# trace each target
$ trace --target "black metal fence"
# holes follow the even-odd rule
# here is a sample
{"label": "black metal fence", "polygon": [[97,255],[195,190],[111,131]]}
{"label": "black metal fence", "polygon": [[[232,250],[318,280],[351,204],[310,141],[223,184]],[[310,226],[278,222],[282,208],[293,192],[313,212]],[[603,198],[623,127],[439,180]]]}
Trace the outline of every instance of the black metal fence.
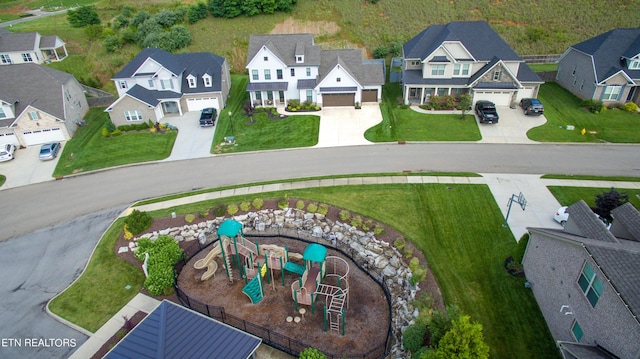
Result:
{"label": "black metal fence", "polygon": [[[179,300],[184,306],[222,322],[261,338],[265,344],[297,357],[306,347],[314,347],[312,343],[305,343],[270,330],[241,318],[226,313],[224,307],[208,305],[190,297],[177,285],[177,279],[181,271],[191,258],[203,250],[216,243],[218,239],[216,237],[213,241],[203,244],[197,241],[185,249],[183,259],[174,266],[175,279],[174,284],[175,292]],[[346,358],[351,359],[386,358],[390,352],[393,344],[392,315],[392,302],[390,292],[384,281],[384,277],[380,271],[374,268],[365,268],[357,259],[361,255],[345,243],[336,240],[334,235],[326,235],[316,236],[310,231],[280,228],[270,228],[259,232],[244,232],[245,238],[284,238],[302,241],[308,243],[318,243],[331,248],[339,252],[350,259],[358,268],[366,273],[383,289],[389,309],[389,322],[385,342],[379,344],[364,354],[354,354],[346,355],[338,353],[323,353],[330,359]]]}

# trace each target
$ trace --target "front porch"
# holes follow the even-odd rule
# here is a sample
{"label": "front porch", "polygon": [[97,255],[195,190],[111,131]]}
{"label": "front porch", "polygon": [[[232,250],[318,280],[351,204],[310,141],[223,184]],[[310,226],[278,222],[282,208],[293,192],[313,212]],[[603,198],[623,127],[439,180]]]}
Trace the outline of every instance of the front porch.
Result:
{"label": "front porch", "polygon": [[404,103],[408,105],[422,105],[429,102],[429,97],[436,96],[442,97],[447,96],[454,96],[458,101],[461,95],[470,93],[469,88],[442,86],[443,87],[435,86],[405,85],[404,92]]}

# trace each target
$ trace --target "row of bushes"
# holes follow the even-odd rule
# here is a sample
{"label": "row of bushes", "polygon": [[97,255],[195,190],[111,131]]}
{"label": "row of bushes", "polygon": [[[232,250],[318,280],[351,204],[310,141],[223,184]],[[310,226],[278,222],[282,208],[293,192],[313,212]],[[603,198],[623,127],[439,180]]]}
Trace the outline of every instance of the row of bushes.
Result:
{"label": "row of bushes", "polygon": [[173,289],[174,279],[174,275],[173,266],[183,257],[183,252],[178,243],[173,237],[165,235],[161,235],[154,241],[147,238],[143,238],[138,241],[138,247],[134,253],[135,257],[140,261],[144,261],[147,253],[149,256],[147,267],[148,276],[145,280],[144,285],[151,295],[166,295],[171,293]]}
{"label": "row of bushes", "polygon": [[436,95],[430,96],[428,102],[424,104],[419,106],[419,107],[423,109],[436,110],[452,110],[454,109],[461,110],[465,107],[465,110],[469,110],[471,105],[471,96],[467,94],[463,94],[458,97],[450,95],[440,96]]}
{"label": "row of bushes", "polygon": [[294,112],[299,111],[319,111],[321,108],[317,105],[312,103],[311,101],[307,100],[301,103],[300,100],[296,99],[290,99],[292,100],[288,100],[286,110]]}
{"label": "row of bushes", "polygon": [[608,109],[619,109],[628,112],[638,112],[638,105],[633,102],[628,102],[623,104],[617,103],[605,106],[604,102],[599,100],[588,99],[583,101],[582,106],[589,110],[591,113],[597,114]]}
{"label": "row of bushes", "polygon": [[395,240],[393,244],[395,248],[402,253],[403,257],[407,258],[411,258],[409,262],[409,268],[412,272],[412,276],[410,282],[413,286],[421,282],[426,278],[427,272],[427,268],[420,264],[418,258],[413,256],[413,251],[410,247],[406,246],[406,239],[400,237]]}

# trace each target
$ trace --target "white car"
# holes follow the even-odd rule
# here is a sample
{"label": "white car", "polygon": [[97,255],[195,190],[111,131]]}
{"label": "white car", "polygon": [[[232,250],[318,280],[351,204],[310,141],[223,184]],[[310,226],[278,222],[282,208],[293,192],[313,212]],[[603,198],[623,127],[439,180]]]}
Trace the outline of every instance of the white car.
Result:
{"label": "white car", "polygon": [[6,144],[0,146],[0,162],[8,161],[13,159],[16,148],[16,146],[12,144]]}
{"label": "white car", "polygon": [[568,219],[569,215],[567,211],[568,206],[564,206],[560,208],[555,212],[554,216],[554,220],[559,223],[564,227],[565,226]]}

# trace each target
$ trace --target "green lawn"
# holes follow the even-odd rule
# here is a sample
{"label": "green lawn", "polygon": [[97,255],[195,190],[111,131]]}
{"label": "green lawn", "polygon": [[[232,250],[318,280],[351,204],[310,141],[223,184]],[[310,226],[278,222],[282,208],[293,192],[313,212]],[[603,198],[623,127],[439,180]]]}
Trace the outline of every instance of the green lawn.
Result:
{"label": "green lawn", "polygon": [[[318,141],[320,117],[313,115],[297,115],[275,120],[269,119],[266,113],[257,113],[253,115],[253,121],[246,115],[242,109],[244,102],[249,98],[246,88],[248,81],[248,76],[234,75],[232,79],[232,86],[227,105],[221,112],[217,122],[212,148],[212,153],[225,153],[305,147],[316,145]],[[234,135],[236,146],[225,146],[221,145],[225,137]],[[229,112],[233,113],[230,119]]]}
{"label": "green lawn", "polygon": [[[580,187],[579,187],[548,186],[550,191],[563,206],[568,206],[582,199],[591,207],[595,207],[595,196],[611,190],[611,188]],[[619,193],[625,193],[629,196],[629,200],[636,208],[640,208],[640,199],[636,196],[640,195],[640,189],[627,189],[614,187]]]}
{"label": "green lawn", "polygon": [[[263,198],[276,198],[286,195],[292,198],[305,198],[341,207],[392,226],[414,242],[425,254],[442,290],[446,303],[459,305],[463,311],[482,324],[485,338],[491,349],[491,358],[558,358],[557,351],[531,291],[524,287],[524,279],[512,277],[503,268],[504,260],[513,253],[516,244],[508,228],[502,227],[503,217],[488,188],[482,185],[398,184],[391,185],[350,186],[308,189],[262,194]],[[86,328],[97,328],[132,295],[128,292],[122,293],[121,287],[127,284],[133,285],[132,292],[141,284],[142,278],[125,276],[126,270],[114,263],[113,238],[121,229],[121,223],[117,223],[102,240],[98,254],[99,262],[91,260],[91,272],[84,274],[69,292],[65,292],[53,304],[54,312]],[[167,216],[170,212],[193,213],[210,208],[215,204],[211,201],[191,204],[183,207],[176,207],[152,213],[154,217]],[[215,203],[238,203],[243,200],[251,200],[256,197],[247,195],[215,201]],[[102,308],[109,303],[111,308]]]}
{"label": "green lawn", "polygon": [[0,175],[0,188],[6,181],[6,176],[2,175]]}
{"label": "green lawn", "polygon": [[66,143],[54,172],[55,177],[122,165],[163,159],[169,156],[177,135],[176,131],[169,131],[163,134],[146,131],[136,131],[124,132],[119,136],[107,138],[102,136],[101,131],[108,116],[101,108],[93,108],[85,117],[87,125],[79,128],[74,137]]}
{"label": "green lawn", "polygon": [[466,115],[463,121],[460,115],[432,114],[419,113],[408,108],[397,107],[397,99],[402,97],[400,85],[396,83],[388,83],[383,88],[383,101],[380,105],[383,121],[365,132],[365,138],[370,141],[375,142],[410,141],[476,141],[481,139],[481,135],[473,114]]}
{"label": "green lawn", "polygon": [[547,64],[529,64],[528,66],[535,72],[546,72],[557,71],[558,65],[557,63],[551,63]]}
{"label": "green lawn", "polygon": [[554,179],[558,179],[581,180],[593,180],[597,181],[601,180],[606,181],[617,181],[636,182],[640,182],[640,177],[613,176],[599,176],[577,175],[553,174],[545,174],[541,178]]}
{"label": "green lawn", "polygon": [[[532,140],[546,142],[591,142],[640,143],[640,113],[631,113],[616,109],[607,110],[597,114],[592,113],[581,106],[582,101],[556,83],[546,83],[542,85],[538,96],[545,108],[545,116],[548,121],[545,125],[534,128],[527,132],[527,136]],[[567,125],[575,126],[575,130],[566,130]],[[585,129],[585,135],[581,134],[581,129]]]}

